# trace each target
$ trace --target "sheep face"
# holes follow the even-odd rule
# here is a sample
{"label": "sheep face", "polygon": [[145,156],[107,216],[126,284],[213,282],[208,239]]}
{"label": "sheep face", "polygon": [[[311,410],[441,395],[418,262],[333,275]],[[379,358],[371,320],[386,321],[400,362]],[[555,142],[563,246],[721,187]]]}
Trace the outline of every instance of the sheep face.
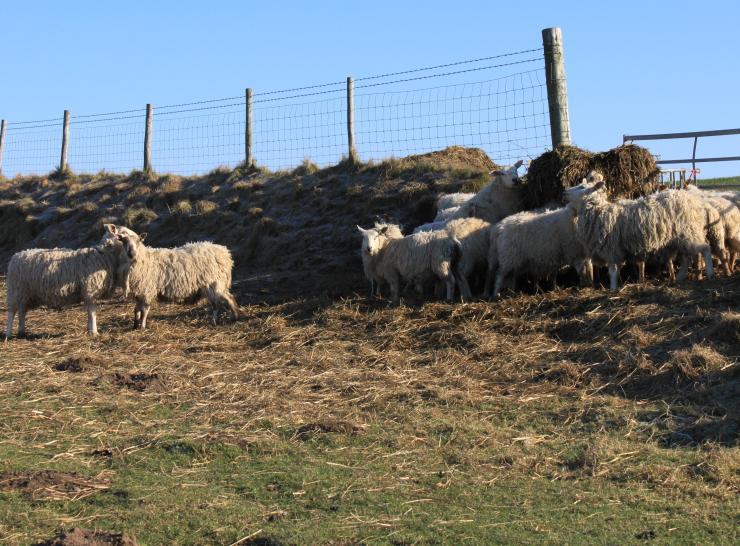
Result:
{"label": "sheep face", "polygon": [[604,177],[602,173],[598,171],[594,170],[591,170],[588,174],[586,178],[586,181],[591,183],[596,182],[603,181]]}
{"label": "sheep face", "polygon": [[494,181],[498,181],[505,187],[510,189],[516,187],[520,181],[517,169],[522,166],[524,160],[519,160],[512,166],[503,170],[495,170],[490,173],[494,178]]}
{"label": "sheep face", "polygon": [[596,182],[590,182],[586,179],[583,179],[582,183],[577,186],[574,186],[565,190],[563,194],[564,201],[575,206],[579,206],[587,196],[604,189],[605,185],[603,180]]}
{"label": "sheep face", "polygon": [[143,246],[143,242],[146,237],[146,233],[139,234],[128,228],[121,226],[117,226],[113,224],[105,224],[106,232],[103,238],[103,243],[106,244],[110,241],[116,241],[120,242],[128,260],[132,262],[135,261]]}
{"label": "sheep face", "polygon": [[357,226],[363,237],[361,251],[363,256],[376,256],[380,251],[385,238],[385,236],[380,233],[378,229],[364,229],[359,226]]}

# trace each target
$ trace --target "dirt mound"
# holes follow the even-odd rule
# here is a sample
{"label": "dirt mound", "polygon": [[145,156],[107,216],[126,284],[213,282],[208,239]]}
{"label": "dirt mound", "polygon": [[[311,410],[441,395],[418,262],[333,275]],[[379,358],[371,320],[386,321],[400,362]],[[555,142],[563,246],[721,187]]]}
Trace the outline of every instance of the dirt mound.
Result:
{"label": "dirt mound", "polygon": [[163,392],[167,391],[166,381],[158,373],[146,373],[142,372],[128,373],[115,372],[110,374],[106,374],[97,378],[93,383],[97,385],[103,383],[112,385],[122,389],[126,389],[138,392],[150,391],[151,392]]}
{"label": "dirt mound", "polygon": [[458,146],[451,146],[440,151],[436,151],[423,154],[407,156],[400,161],[405,164],[424,164],[433,166],[439,169],[478,169],[490,171],[499,168],[482,149],[476,148],[469,148]]}
{"label": "dirt mound", "polygon": [[11,490],[18,491],[35,499],[58,500],[77,500],[109,488],[110,480],[106,474],[101,474],[93,478],[81,475],[74,472],[68,473],[51,470],[25,471],[5,472],[0,474],[0,490]]}
{"label": "dirt mound", "polygon": [[125,533],[112,532],[79,528],[73,528],[68,531],[63,531],[51,539],[37,543],[33,546],[139,546],[135,538]]}
{"label": "dirt mound", "polygon": [[652,154],[644,148],[634,145],[623,145],[605,152],[595,153],[573,146],[560,146],[554,150],[546,152],[530,163],[525,186],[525,200],[527,208],[534,208],[542,206],[549,202],[560,200],[563,190],[581,183],[591,170],[596,170],[603,174],[611,198],[633,198],[653,192],[657,189],[659,171]]}

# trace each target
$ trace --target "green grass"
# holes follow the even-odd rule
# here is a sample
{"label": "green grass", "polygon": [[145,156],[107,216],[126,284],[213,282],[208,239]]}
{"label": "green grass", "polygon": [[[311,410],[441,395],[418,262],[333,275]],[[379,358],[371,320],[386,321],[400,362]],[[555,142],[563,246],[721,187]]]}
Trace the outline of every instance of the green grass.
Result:
{"label": "green grass", "polygon": [[701,186],[729,185],[735,185],[740,186],[740,176],[735,176],[731,177],[724,177],[705,179],[699,179],[697,183]]}

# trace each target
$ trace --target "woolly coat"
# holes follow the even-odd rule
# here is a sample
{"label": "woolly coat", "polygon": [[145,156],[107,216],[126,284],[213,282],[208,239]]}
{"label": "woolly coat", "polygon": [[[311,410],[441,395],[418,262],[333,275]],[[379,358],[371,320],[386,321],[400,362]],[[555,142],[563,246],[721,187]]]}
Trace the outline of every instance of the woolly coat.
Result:
{"label": "woolly coat", "polygon": [[30,309],[42,306],[58,308],[83,302],[88,304],[111,295],[116,286],[116,272],[119,262],[119,254],[115,244],[111,243],[77,250],[59,248],[51,249],[34,249],[22,251],[13,255],[8,265],[7,278],[7,305],[9,309],[16,309],[21,306]]}
{"label": "woolly coat", "polygon": [[528,211],[509,216],[490,229],[490,248],[488,258],[489,275],[498,269],[503,277],[513,274],[527,274],[540,278],[556,273],[564,266],[572,266],[577,269],[583,280],[584,271],[583,266],[588,257],[586,250],[576,236],[575,223],[575,208],[571,205],[557,209],[540,212]]}
{"label": "woolly coat", "polygon": [[493,224],[510,215],[523,210],[524,205],[521,187],[513,178],[511,173],[495,175],[493,180],[473,197],[458,208],[448,219],[462,218],[474,216]]}
{"label": "woolly coat", "polygon": [[220,294],[229,294],[232,278],[233,260],[229,250],[224,246],[206,242],[197,242],[174,248],[152,248],[141,245],[135,261],[131,263],[128,273],[128,281],[131,293],[136,299],[149,304],[158,298],[166,301],[195,302],[203,296],[214,302]]}

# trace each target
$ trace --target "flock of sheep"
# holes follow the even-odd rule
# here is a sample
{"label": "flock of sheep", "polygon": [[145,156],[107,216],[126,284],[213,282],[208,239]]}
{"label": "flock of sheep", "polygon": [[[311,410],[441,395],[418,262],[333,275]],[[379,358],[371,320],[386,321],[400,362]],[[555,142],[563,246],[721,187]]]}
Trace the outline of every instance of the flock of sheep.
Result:
{"label": "flock of sheep", "polygon": [[[476,270],[486,270],[483,297],[496,297],[522,273],[538,278],[552,277],[565,267],[574,267],[583,285],[593,285],[593,266],[608,266],[611,290],[617,290],[620,267],[627,262],[635,262],[642,282],[646,260],[656,260],[666,265],[670,279],[675,279],[673,261],[680,257],[679,281],[685,279],[690,258],[703,257],[707,278],[713,275],[712,257],[716,256],[727,274],[733,272],[735,257],[740,250],[740,201],[736,193],[705,192],[691,186],[686,190],[664,190],[635,200],[608,201],[602,174],[592,172],[581,184],[564,191],[565,206],[555,203],[538,210],[523,211],[522,189],[518,175],[521,160],[507,169],[494,171],[492,181],[477,194],[452,194],[439,197],[436,221],[418,227],[412,235],[404,236],[398,225],[377,222],[371,230],[358,227],[363,237],[361,252],[365,275],[370,280],[371,294],[379,295],[381,285],[388,283],[394,301],[399,301],[402,281],[421,289],[432,280],[443,281],[450,302],[458,289],[463,302],[473,298],[470,280]],[[174,249],[145,247],[145,233],[140,235],[127,228],[106,223],[104,236],[96,246],[78,249],[32,249],[15,253],[8,264],[6,341],[12,334],[14,319],[18,315],[18,336],[26,334],[26,312],[39,306],[60,307],[83,302],[88,314],[88,334],[97,335],[96,304],[119,288],[135,300],[134,328],[145,329],[151,304],[156,300],[190,302],[206,297],[212,306],[214,324],[225,307],[236,320],[240,310],[230,290],[234,262],[227,247],[206,242],[191,243]]]}
{"label": "flock of sheep", "polygon": [[[526,274],[536,278],[553,278],[562,268],[571,267],[577,271],[582,285],[593,285],[593,265],[608,267],[611,291],[617,290],[620,267],[629,262],[637,264],[640,282],[644,281],[645,263],[650,260],[666,266],[670,280],[685,280],[691,258],[704,263],[707,278],[713,276],[713,256],[717,257],[726,274],[731,274],[740,243],[740,195],[733,192],[704,191],[690,185],[682,190],[661,188],[659,192],[636,199],[609,200],[602,174],[592,171],[582,183],[563,192],[565,205],[556,202],[537,210],[523,211],[522,189],[517,171],[522,161],[509,168],[492,172],[493,180],[477,194],[452,194],[439,197],[435,221],[421,226],[405,237],[397,224],[378,223],[371,229],[358,228],[363,238],[361,252],[365,275],[369,279],[371,294],[380,295],[380,286],[387,282],[394,301],[398,303],[402,281],[422,291],[425,284],[435,279],[445,283],[447,299],[453,301],[457,285],[463,302],[472,299],[471,276],[476,269],[486,271],[483,297],[499,297],[504,287],[512,287],[516,275]],[[680,270],[676,278],[674,267],[675,258],[680,258]]]}
{"label": "flock of sheep", "polygon": [[7,274],[7,317],[5,341],[11,336],[16,312],[18,316],[18,337],[26,334],[25,315],[28,310],[42,306],[57,308],[82,302],[88,313],[88,334],[97,335],[96,309],[98,300],[111,296],[117,287],[123,288],[124,296],[132,296],[136,302],[134,314],[134,328],[145,329],[151,303],[156,300],[187,302],[207,298],[212,306],[214,324],[218,319],[220,309],[227,307],[235,320],[239,316],[238,306],[230,291],[233,263],[229,250],[225,246],[204,242],[192,243],[173,249],[148,247],[143,244],[146,234],[138,234],[127,228],[106,223],[104,236],[97,246],[75,250],[65,249],[32,249],[15,253],[9,262]]}

